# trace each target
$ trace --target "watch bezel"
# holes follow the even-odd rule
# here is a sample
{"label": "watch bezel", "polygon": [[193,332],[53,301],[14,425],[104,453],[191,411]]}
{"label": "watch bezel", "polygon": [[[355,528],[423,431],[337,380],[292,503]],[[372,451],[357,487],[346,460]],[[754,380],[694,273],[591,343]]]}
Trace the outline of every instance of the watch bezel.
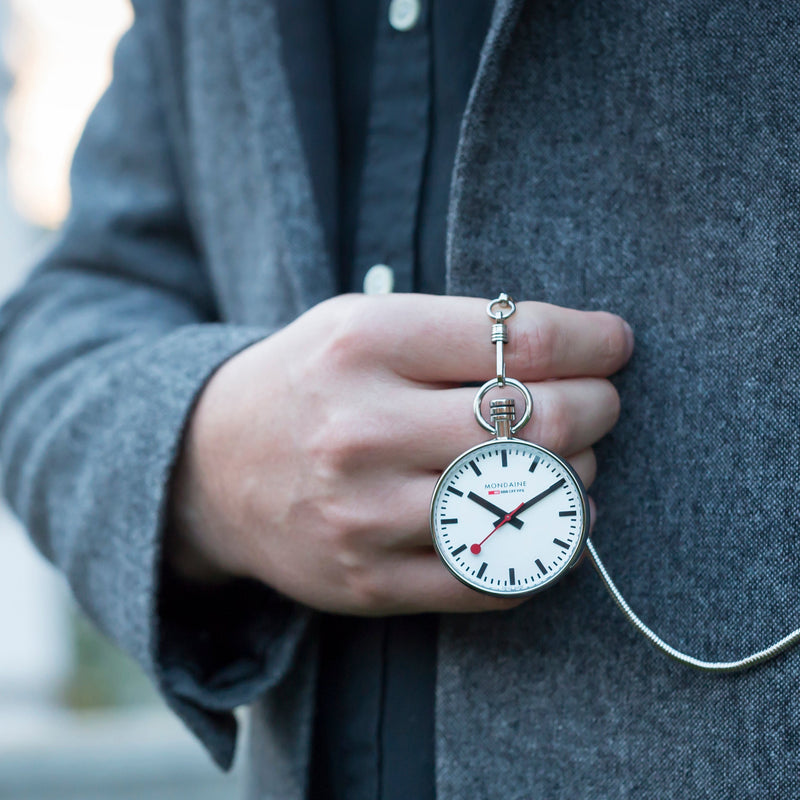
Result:
{"label": "watch bezel", "polygon": [[[441,474],[434,488],[431,498],[429,520],[431,536],[437,554],[449,572],[463,584],[476,591],[496,597],[522,597],[535,594],[549,588],[563,578],[579,560],[585,549],[590,527],[590,512],[586,490],[578,474],[568,462],[556,453],[536,443],[514,437],[495,437],[474,446],[458,455]],[[528,447],[557,462],[572,479],[577,487],[583,522],[577,546],[571,558],[566,562],[546,580],[535,587],[530,588],[499,591],[472,583],[452,566],[444,554],[436,534],[435,517],[436,502],[449,474],[456,464],[475,452],[488,448],[492,448],[501,444]]]}

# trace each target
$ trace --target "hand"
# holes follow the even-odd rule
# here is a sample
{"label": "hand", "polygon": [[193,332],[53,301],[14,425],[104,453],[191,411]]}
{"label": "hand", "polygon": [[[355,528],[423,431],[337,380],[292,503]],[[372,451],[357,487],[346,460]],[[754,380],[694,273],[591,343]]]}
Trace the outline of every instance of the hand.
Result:
{"label": "hand", "polygon": [[517,508],[507,514],[506,513],[502,519],[500,519],[492,530],[481,542],[471,545],[470,552],[476,555],[480,554],[483,544],[501,527],[512,520],[515,515],[522,509],[524,504],[520,503]]}
{"label": "hand", "polygon": [[[504,516],[503,521],[497,519],[495,523],[511,522],[518,521],[521,528],[522,522],[516,519],[520,513],[531,507],[564,485],[565,480],[562,478],[529,500],[521,504],[509,515]],[[510,518],[505,520],[505,516]]]}
{"label": "hand", "polygon": [[[494,348],[490,346],[484,299],[412,295],[368,296],[342,296],[316,306],[281,331],[235,355],[216,372],[202,392],[191,419],[176,469],[166,554],[174,566],[199,578],[242,576],[258,579],[301,603],[332,612],[371,615],[442,611],[475,611],[507,608],[520,602],[479,595],[451,577],[432,550],[429,528],[429,503],[438,474],[461,452],[485,439],[472,414],[473,389],[462,384],[483,381],[494,374]],[[606,377],[619,369],[631,354],[632,337],[621,319],[608,313],[578,311],[524,301],[511,321],[507,361],[508,374],[528,383],[535,405],[533,421],[519,434],[568,458],[588,487],[596,470],[592,446],[617,420],[620,400]]]}
{"label": "hand", "polygon": [[[472,501],[490,511],[501,516],[502,519],[507,513],[502,509],[489,501],[481,497],[474,492],[469,492],[467,496]],[[515,519],[509,520],[514,527],[521,529],[523,524],[521,521]],[[500,522],[499,518],[495,523],[496,524]]]}

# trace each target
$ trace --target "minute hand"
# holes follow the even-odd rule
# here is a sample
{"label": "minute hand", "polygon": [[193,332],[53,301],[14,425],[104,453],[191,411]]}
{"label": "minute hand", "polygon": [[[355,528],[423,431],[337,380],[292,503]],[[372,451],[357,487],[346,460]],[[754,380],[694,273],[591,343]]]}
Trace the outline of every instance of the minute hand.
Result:
{"label": "minute hand", "polygon": [[[513,519],[526,510],[554,492],[566,483],[566,479],[562,478],[540,493],[521,505],[514,513],[512,519],[509,520],[509,523],[513,523]],[[502,518],[495,521],[495,524],[499,524]]]}

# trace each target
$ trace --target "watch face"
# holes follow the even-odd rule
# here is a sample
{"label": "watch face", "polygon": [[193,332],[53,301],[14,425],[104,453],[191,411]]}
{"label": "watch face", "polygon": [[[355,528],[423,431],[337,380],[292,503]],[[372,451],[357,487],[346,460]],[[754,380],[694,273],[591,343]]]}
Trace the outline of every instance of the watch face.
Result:
{"label": "watch face", "polygon": [[441,476],[434,492],[431,508],[431,527],[434,543],[446,566],[463,582],[477,590],[500,596],[524,595],[537,591],[559,579],[577,559],[584,548],[589,526],[588,504],[580,479],[567,463],[545,448],[517,439],[496,439],[471,449],[457,458]]}

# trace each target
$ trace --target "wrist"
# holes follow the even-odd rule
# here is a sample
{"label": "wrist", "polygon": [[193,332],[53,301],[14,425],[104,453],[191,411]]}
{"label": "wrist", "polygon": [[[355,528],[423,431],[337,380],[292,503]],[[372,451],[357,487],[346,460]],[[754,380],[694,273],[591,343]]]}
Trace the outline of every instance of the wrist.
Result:
{"label": "wrist", "polygon": [[234,578],[233,574],[222,566],[219,560],[205,544],[210,539],[206,531],[208,523],[202,508],[202,490],[197,474],[197,465],[193,462],[195,456],[191,429],[183,444],[174,469],[167,499],[166,522],[162,547],[162,558],[164,565],[180,578],[193,582],[218,585]]}

